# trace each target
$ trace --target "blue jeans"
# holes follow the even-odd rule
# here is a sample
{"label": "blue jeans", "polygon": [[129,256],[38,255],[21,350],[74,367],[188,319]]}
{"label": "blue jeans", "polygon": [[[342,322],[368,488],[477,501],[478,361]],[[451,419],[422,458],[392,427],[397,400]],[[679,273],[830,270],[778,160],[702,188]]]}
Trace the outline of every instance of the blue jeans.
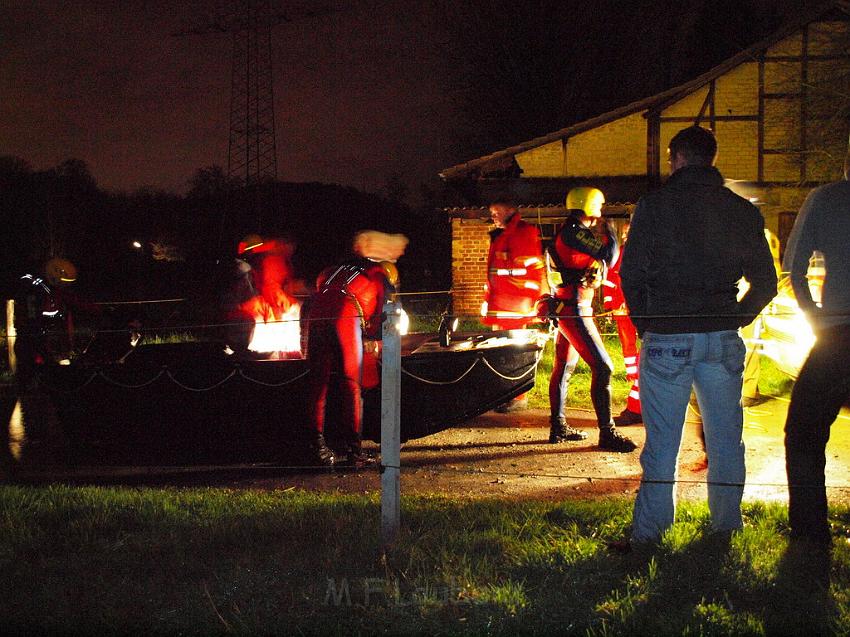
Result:
{"label": "blue jeans", "polygon": [[675,515],[675,492],[679,453],[687,405],[693,387],[701,410],[708,462],[708,502],[713,528],[721,532],[743,527],[740,508],[745,477],[745,450],[742,438],[743,414],[741,399],[745,349],[742,339],[735,330],[704,333],[663,334],[648,332],[644,333],[640,361],[641,395],[646,442],[640,458],[643,471],[642,483],[634,507],[632,539],[637,542],[656,541],[673,523]]}

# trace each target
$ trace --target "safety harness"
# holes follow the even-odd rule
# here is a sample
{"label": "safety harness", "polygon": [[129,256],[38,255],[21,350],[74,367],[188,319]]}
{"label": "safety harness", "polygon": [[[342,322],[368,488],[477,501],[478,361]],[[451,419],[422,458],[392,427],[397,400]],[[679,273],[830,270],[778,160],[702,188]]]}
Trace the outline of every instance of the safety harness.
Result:
{"label": "safety harness", "polygon": [[357,284],[359,277],[363,277],[362,282],[368,285],[368,279],[365,268],[356,264],[350,263],[339,266],[325,281],[320,292],[323,294],[332,291],[336,291],[342,294],[353,302],[356,308],[360,321],[362,331],[366,334],[367,328],[367,321],[362,307],[356,295],[351,288]]}
{"label": "safety harness", "polygon": [[558,289],[576,285],[583,287],[596,288],[600,285],[604,277],[604,267],[599,261],[595,260],[593,265],[587,268],[579,269],[566,267],[558,254],[556,247],[557,236],[547,243],[546,252],[555,267],[555,269],[561,280],[557,285]]}

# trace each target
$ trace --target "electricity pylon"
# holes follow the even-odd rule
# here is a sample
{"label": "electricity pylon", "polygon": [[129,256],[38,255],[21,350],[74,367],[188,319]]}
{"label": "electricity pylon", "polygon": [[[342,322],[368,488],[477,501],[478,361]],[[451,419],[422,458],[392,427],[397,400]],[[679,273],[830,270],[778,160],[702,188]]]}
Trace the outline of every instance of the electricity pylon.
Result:
{"label": "electricity pylon", "polygon": [[228,164],[228,176],[250,187],[265,181],[274,181],[277,176],[277,167],[271,45],[271,10],[269,0],[236,0],[237,12],[232,30],[232,60],[230,122]]}
{"label": "electricity pylon", "polygon": [[225,7],[206,17],[196,17],[194,26],[187,26],[174,34],[179,36],[218,33],[231,33],[232,40],[231,94],[227,174],[232,183],[251,188],[277,179],[277,167],[271,39],[272,28],[279,24],[335,12],[327,7],[294,7],[284,10],[273,7],[271,0],[229,0]]}

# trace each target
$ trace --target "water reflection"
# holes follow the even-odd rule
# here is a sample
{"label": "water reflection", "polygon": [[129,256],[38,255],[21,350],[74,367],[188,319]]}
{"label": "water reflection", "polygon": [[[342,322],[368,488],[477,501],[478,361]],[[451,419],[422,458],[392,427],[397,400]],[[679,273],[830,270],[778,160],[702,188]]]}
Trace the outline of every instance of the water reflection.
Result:
{"label": "water reflection", "polygon": [[20,461],[22,454],[23,446],[26,438],[23,420],[21,401],[19,397],[15,402],[14,408],[9,420],[8,429],[8,448],[13,460]]}
{"label": "water reflection", "polygon": [[121,422],[109,421],[77,412],[72,419],[59,413],[49,395],[37,388],[22,392],[8,386],[0,389],[0,477],[24,477],[29,470],[40,474],[67,468],[125,466],[160,466],[279,462],[287,461],[289,453],[294,464],[299,459],[295,453],[300,447],[290,434],[287,441],[270,431],[257,432],[241,423],[235,423],[233,427],[212,426],[206,421],[182,422],[179,427],[169,426],[154,428],[125,420]]}
{"label": "water reflection", "polygon": [[0,464],[4,474],[10,474],[24,466],[36,465],[54,466],[65,461],[67,443],[56,420],[55,411],[50,400],[38,391],[20,391],[14,386],[2,386],[0,390],[0,416],[2,424],[2,438],[0,438]]}

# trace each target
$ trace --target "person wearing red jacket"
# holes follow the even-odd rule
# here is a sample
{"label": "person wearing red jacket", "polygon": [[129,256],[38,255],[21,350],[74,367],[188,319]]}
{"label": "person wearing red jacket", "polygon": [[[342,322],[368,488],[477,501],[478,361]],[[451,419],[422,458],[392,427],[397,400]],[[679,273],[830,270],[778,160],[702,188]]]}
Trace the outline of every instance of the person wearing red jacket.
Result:
{"label": "person wearing red jacket", "polygon": [[[481,308],[482,322],[495,330],[510,329],[522,329],[537,318],[536,301],[545,290],[546,276],[539,230],[534,226],[523,221],[514,203],[504,198],[492,202],[489,209],[495,227],[492,231],[488,259],[484,301]],[[528,396],[522,395],[498,408],[503,413],[526,409]]]}
{"label": "person wearing red jacket", "polygon": [[394,293],[398,278],[395,260],[403,254],[408,240],[401,235],[389,235],[374,231],[363,231],[354,238],[354,250],[356,257],[334,268],[325,269],[319,279],[317,292],[311,300],[307,318],[307,356],[310,368],[308,404],[308,426],[311,438],[309,444],[313,463],[324,466],[333,466],[337,460],[333,450],[327,444],[324,434],[329,390],[333,384],[336,398],[334,408],[342,429],[348,464],[358,467],[365,465],[369,459],[361,452],[362,428],[362,403],[361,390],[378,386],[377,360],[382,330],[382,313],[385,300]]}
{"label": "person wearing red jacket", "polygon": [[568,216],[547,251],[554,267],[553,296],[543,295],[538,305],[541,316],[556,321],[560,337],[556,342],[556,357],[550,382],[550,443],[584,439],[586,434],[567,425],[563,413],[567,385],[576,361],[575,351],[590,366],[592,376],[590,392],[599,427],[599,448],[619,452],[635,451],[636,444],[618,432],[611,416],[611,391],[610,382],[613,366],[593,318],[593,298],[604,277],[604,269],[618,258],[619,249],[616,236],[607,222],[599,223],[604,196],[597,188],[579,187],[569,191],[566,201]]}
{"label": "person wearing red jacket", "polygon": [[608,270],[606,279],[603,283],[604,289],[603,301],[604,309],[611,312],[617,327],[618,335],[621,345],[627,377],[632,383],[627,399],[626,407],[619,415],[614,417],[615,424],[620,426],[641,424],[642,420],[639,391],[639,355],[637,331],[628,314],[628,310],[622,290],[619,272],[628,234],[629,223],[627,220],[622,229],[621,236],[622,243],[619,255],[616,260]]}

